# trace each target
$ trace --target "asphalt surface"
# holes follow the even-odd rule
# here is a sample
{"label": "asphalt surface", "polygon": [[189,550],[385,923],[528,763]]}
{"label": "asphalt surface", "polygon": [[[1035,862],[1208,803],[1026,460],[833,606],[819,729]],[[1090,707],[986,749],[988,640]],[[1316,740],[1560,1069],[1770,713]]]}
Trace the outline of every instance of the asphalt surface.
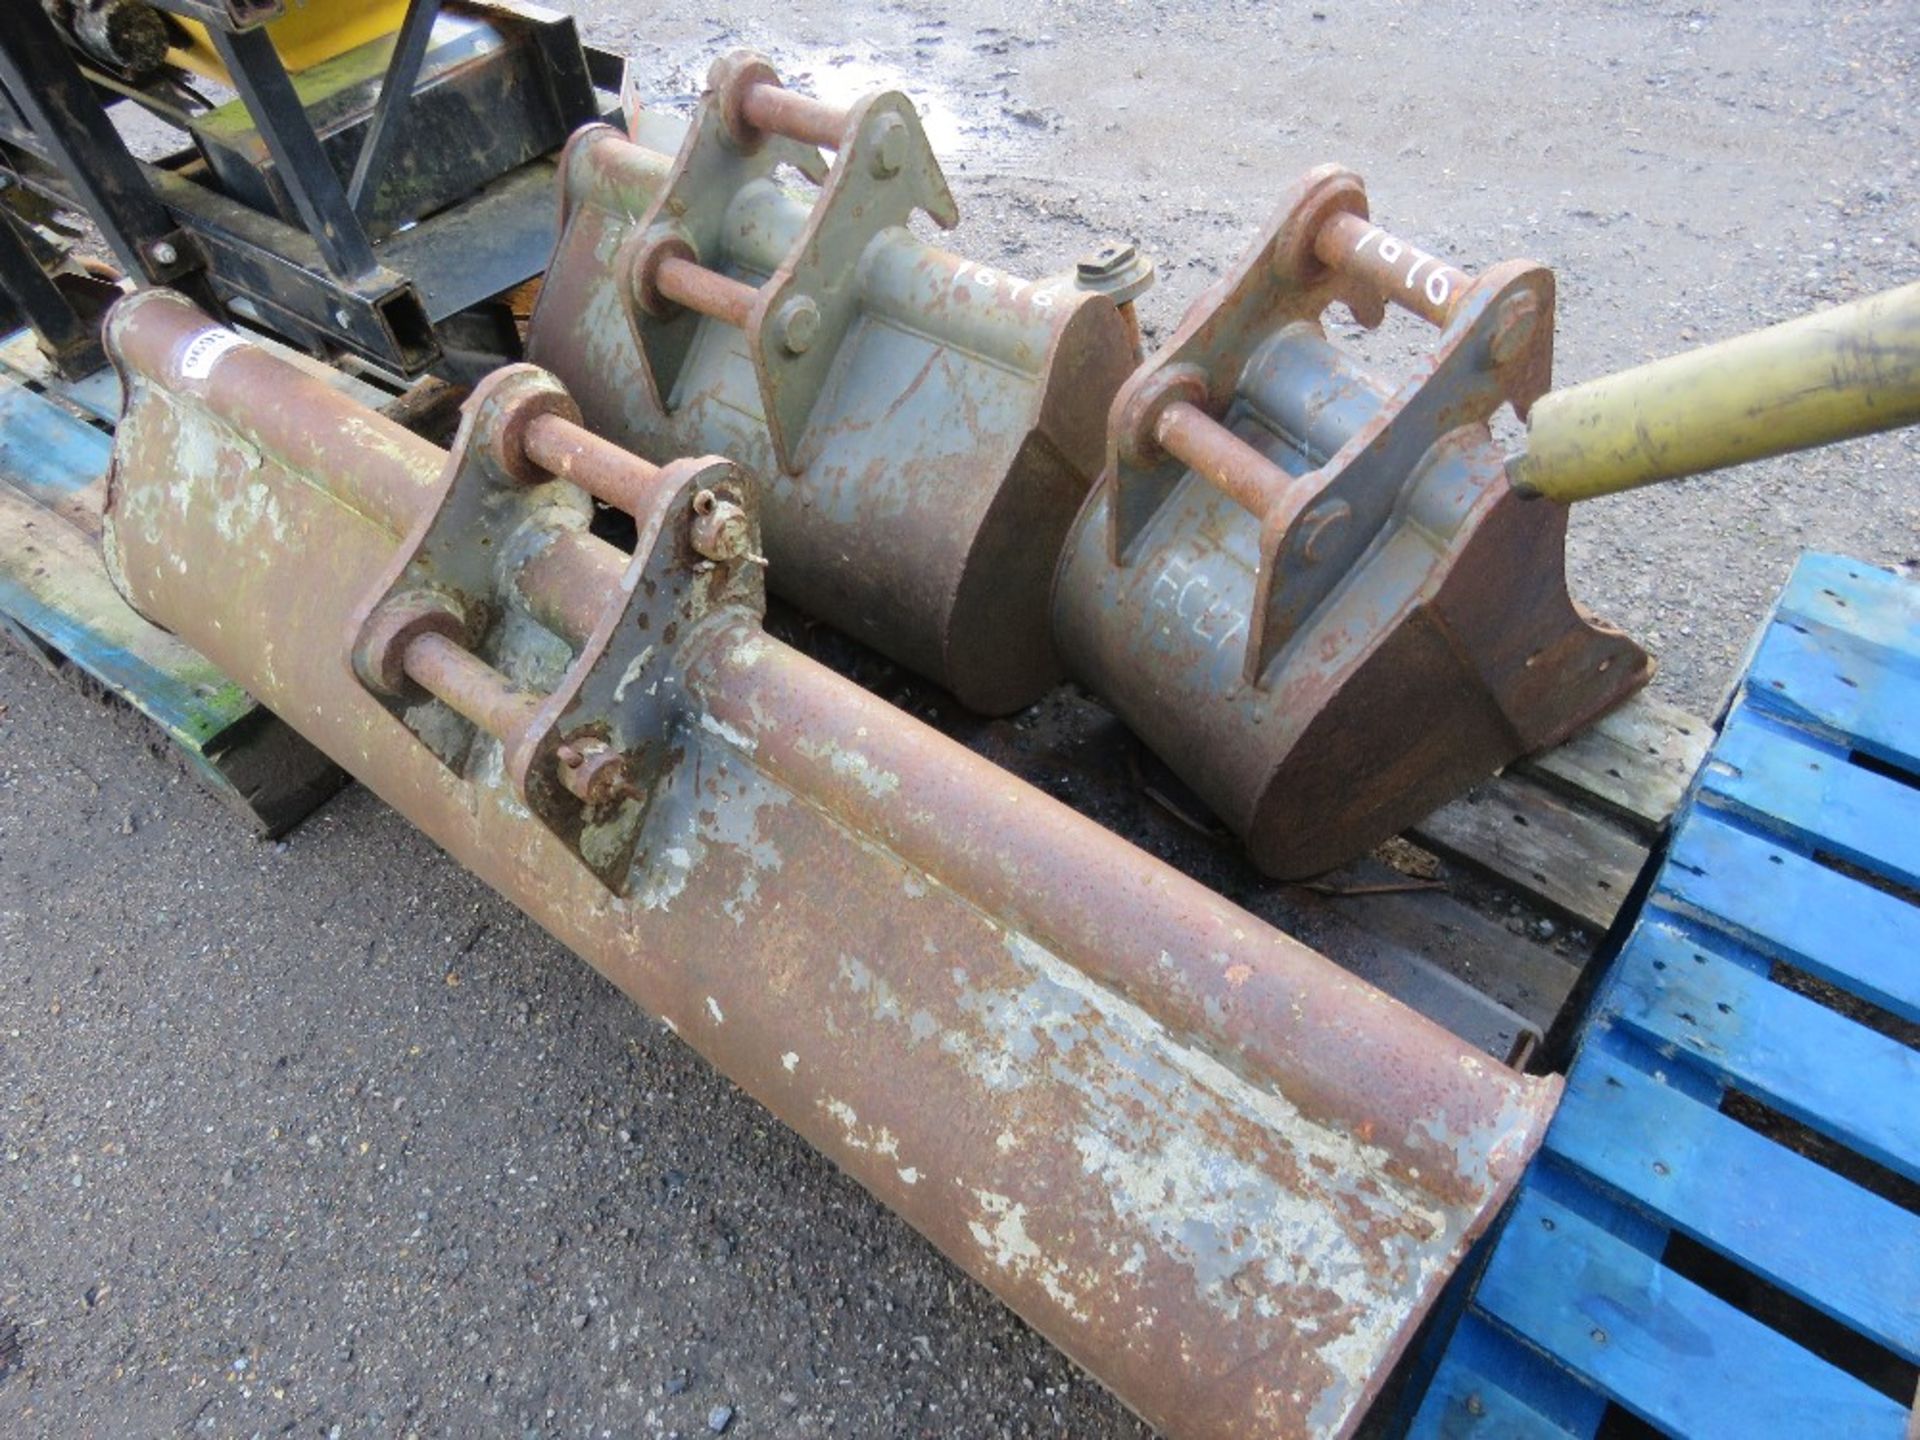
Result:
{"label": "asphalt surface", "polygon": [[[9,1436],[152,1435],[983,1436],[1144,1434],[1111,1398],[632,1006],[362,791],[348,791],[282,845],[258,844],[151,746],[140,724],[0,650],[0,1367],[17,1325],[19,1357],[0,1379],[0,1432]],[[1909,0],[1880,3],[1564,3],[1075,4],[751,5],[717,18],[602,2],[579,7],[589,39],[636,56],[642,92],[661,105],[689,101],[710,58],[740,44],[766,49],[793,84],[844,96],[889,83],[924,101],[963,211],[955,249],[1013,272],[1048,273],[1110,234],[1136,240],[1162,260],[1162,285],[1141,306],[1151,337],[1250,239],[1291,177],[1331,158],[1366,175],[1379,219],[1468,268],[1526,254],[1559,271],[1559,378],[1572,381],[1913,279],[1920,271],[1920,14]],[[1911,567],[1920,556],[1920,445],[1910,433],[1583,507],[1570,546],[1577,594],[1660,653],[1662,692],[1699,710],[1712,705],[1762,608],[1805,546]],[[1365,343],[1386,364],[1422,338],[1408,324]]]}

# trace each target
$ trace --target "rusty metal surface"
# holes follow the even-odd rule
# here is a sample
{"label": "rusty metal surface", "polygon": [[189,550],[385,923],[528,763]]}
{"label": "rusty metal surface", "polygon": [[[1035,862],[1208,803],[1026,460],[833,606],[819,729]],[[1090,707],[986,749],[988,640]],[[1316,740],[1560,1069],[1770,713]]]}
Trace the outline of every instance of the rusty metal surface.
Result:
{"label": "rusty metal surface", "polygon": [[[212,325],[178,297],[150,291],[115,309],[108,337],[127,386],[108,515],[108,551],[121,584],[142,611],[177,631],[645,1006],[1171,1437],[1349,1434],[1442,1283],[1537,1145],[1559,1087],[1510,1072],[1298,944],[764,634],[752,561],[701,558],[687,486],[657,484],[636,517],[643,544],[631,557],[586,532],[581,506],[538,502],[542,476],[526,477],[523,520],[497,552],[477,666],[538,698],[633,664],[638,682],[593,701],[631,719],[653,676],[672,692],[648,735],[611,736],[656,759],[628,871],[596,870],[567,835],[529,814],[510,772],[517,719],[495,715],[450,761],[434,749],[436,701],[394,712],[353,668],[366,616],[427,543],[486,427],[474,408],[451,456]],[[673,635],[619,623],[666,575],[699,601],[695,622]]]}
{"label": "rusty metal surface", "polygon": [[[744,87],[757,116],[809,134],[854,135],[812,206],[783,189],[772,172],[805,148],[777,134],[749,154],[728,146],[726,94],[753,65],[736,56],[682,138],[661,117],[648,117],[652,144],[632,144],[608,128],[580,131],[563,161],[564,229],[532,322],[528,354],[566,382],[591,428],[655,461],[710,451],[740,462],[759,484],[771,583],[784,598],[948,688],[979,713],[1010,713],[1035,699],[1060,676],[1046,623],[1047,589],[1065,535],[1102,463],[1106,406],[1134,363],[1136,339],[1124,307],[1152,272],[1134,256],[1080,285],[1072,274],[1034,283],[974,264],[916,239],[903,223],[915,204],[952,223],[952,203],[906,99],[893,94],[870,97],[845,115],[805,117],[771,84]],[[658,268],[673,261],[753,289],[751,312],[735,291],[682,295],[726,316],[658,304]],[[898,162],[898,181],[868,179]]]}
{"label": "rusty metal surface", "polygon": [[[1072,675],[1108,704],[1245,840],[1256,865],[1279,877],[1311,876],[1364,852],[1511,760],[1559,742],[1646,683],[1652,661],[1624,635],[1589,618],[1568,596],[1564,572],[1565,512],[1524,502],[1511,491],[1487,421],[1504,404],[1523,416],[1550,383],[1553,277],[1525,261],[1498,265],[1475,280],[1371,224],[1359,178],[1327,166],[1306,176],[1232,273],[1197,300],[1170,341],[1127,382],[1114,406],[1107,468],[1070,536],[1053,591],[1056,641]],[[1374,325],[1390,300],[1441,327],[1436,347],[1409,381],[1392,391],[1326,342],[1319,316],[1336,301]]]}

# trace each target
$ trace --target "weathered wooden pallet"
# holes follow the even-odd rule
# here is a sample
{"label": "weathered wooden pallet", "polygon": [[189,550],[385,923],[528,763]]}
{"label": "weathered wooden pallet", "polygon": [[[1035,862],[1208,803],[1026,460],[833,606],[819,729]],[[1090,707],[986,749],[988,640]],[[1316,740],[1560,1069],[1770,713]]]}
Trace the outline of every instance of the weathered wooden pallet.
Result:
{"label": "weathered wooden pallet", "polygon": [[1760,640],[1722,732],[1695,781],[1645,906],[1595,998],[1558,1118],[1470,1292],[1409,1430],[1416,1437],[1591,1436],[1614,1408],[1670,1436],[1911,1436],[1920,1322],[1920,585],[1834,556],[1804,557]]}
{"label": "weathered wooden pallet", "polygon": [[[1438,810],[1406,833],[1416,877],[1372,861],[1349,867],[1309,887],[1289,887],[1292,908],[1314,910],[1333,931],[1312,936],[1333,957],[1491,1053],[1522,1064],[1560,1016],[1596,948],[1613,923],[1680,802],[1712,736],[1709,724],[1653,696],[1641,695],[1553,751],[1526,760]],[[1423,854],[1444,862],[1420,867]]]}
{"label": "weathered wooden pallet", "polygon": [[109,369],[71,383],[53,374],[27,331],[20,331],[0,343],[0,611],[7,637],[64,674],[84,678],[137,710],[170,739],[197,779],[264,835],[283,834],[342,785],[344,774],[192,650],[135,614],[109,580],[98,544],[113,423],[119,411],[118,381]]}
{"label": "weathered wooden pallet", "polygon": [[1566,920],[1603,933],[1612,923],[1646,860],[1649,848],[1678,806],[1711,738],[1711,726],[1680,709],[1643,693],[1556,749],[1521,763],[1429,816],[1408,833],[1434,852],[1497,876]]}

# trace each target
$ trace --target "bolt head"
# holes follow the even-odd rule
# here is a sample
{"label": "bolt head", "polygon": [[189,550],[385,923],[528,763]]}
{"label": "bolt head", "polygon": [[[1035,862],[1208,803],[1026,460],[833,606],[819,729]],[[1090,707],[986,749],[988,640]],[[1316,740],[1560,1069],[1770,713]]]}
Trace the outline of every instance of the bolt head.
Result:
{"label": "bolt head", "polygon": [[1078,279],[1093,281],[1110,278],[1121,273],[1134,263],[1137,257],[1137,247],[1124,242],[1115,241],[1105,243],[1075,264]]}
{"label": "bolt head", "polygon": [[906,123],[898,115],[884,115],[875,122],[871,132],[871,172],[875,178],[884,179],[898,174],[903,169],[907,156],[909,140]]}
{"label": "bolt head", "polygon": [[703,490],[695,498],[690,540],[696,552],[708,560],[728,564],[753,558],[751,528],[745,510],[736,502],[716,496],[710,491]]}
{"label": "bolt head", "polygon": [[1121,240],[1108,240],[1075,261],[1074,284],[1081,291],[1109,296],[1117,305],[1130,305],[1153,284],[1155,276],[1153,262],[1132,244]]}
{"label": "bolt head", "polygon": [[1303,517],[1300,532],[1303,538],[1299,550],[1300,558],[1309,564],[1318,564],[1327,555],[1339,532],[1351,518],[1351,507],[1346,501],[1330,500],[1315,506]]}
{"label": "bolt head", "polygon": [[814,343],[819,334],[821,318],[818,306],[810,297],[800,296],[788,300],[779,310],[777,318],[777,332],[783,348],[792,355],[804,354]]}
{"label": "bolt head", "polygon": [[594,738],[585,738],[561,745],[556,752],[557,777],[567,790],[588,806],[597,807],[616,799],[631,786],[631,773],[624,756],[605,742]]}
{"label": "bolt head", "polygon": [[150,246],[148,252],[149,257],[156,265],[171,266],[179,260],[178,249],[168,241],[157,241]]}
{"label": "bolt head", "polygon": [[1530,293],[1512,295],[1501,305],[1489,346],[1489,354],[1494,364],[1504,366],[1523,356],[1532,343],[1538,327],[1539,307],[1536,298]]}

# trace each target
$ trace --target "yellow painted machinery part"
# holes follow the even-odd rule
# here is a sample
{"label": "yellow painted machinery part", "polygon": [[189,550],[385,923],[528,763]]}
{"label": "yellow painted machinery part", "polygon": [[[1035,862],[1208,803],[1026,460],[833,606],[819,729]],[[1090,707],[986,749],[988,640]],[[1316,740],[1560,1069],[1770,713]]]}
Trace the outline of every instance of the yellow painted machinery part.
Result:
{"label": "yellow painted machinery part", "polygon": [[1524,453],[1508,463],[1515,489],[1568,503],[1920,422],[1920,286],[1920,282],[1550,394],[1533,405]]}
{"label": "yellow painted machinery part", "polygon": [[[335,57],[362,44],[398,30],[406,10],[406,0],[285,0],[285,13],[265,26],[288,72],[297,73]],[[172,17],[171,23],[184,33],[186,43],[175,46],[168,55],[171,63],[223,83],[230,83],[226,69],[203,26],[197,22]]]}

